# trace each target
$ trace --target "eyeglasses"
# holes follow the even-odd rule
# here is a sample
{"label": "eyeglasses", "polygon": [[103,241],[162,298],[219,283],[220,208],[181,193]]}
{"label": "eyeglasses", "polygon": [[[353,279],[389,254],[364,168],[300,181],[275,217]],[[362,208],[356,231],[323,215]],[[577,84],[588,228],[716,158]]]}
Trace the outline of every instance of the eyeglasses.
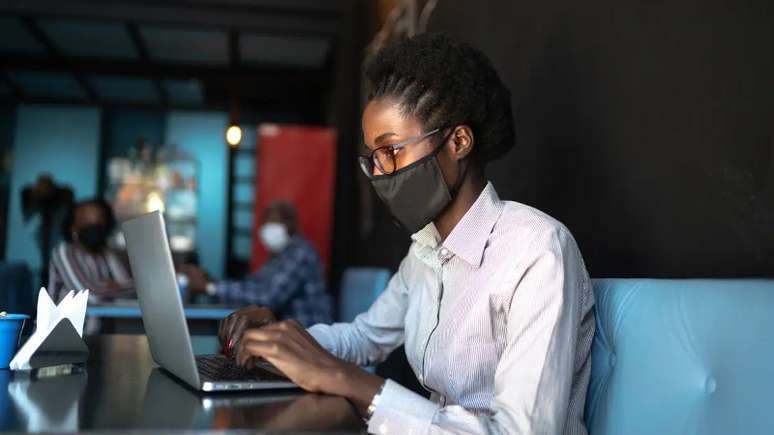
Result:
{"label": "eyeglasses", "polygon": [[418,136],[412,137],[398,143],[379,147],[375,149],[368,155],[364,155],[358,156],[360,166],[367,177],[374,178],[374,168],[378,169],[381,174],[390,175],[394,173],[397,167],[395,157],[398,151],[410,144],[418,142],[433,135],[441,130],[441,128],[436,128]]}

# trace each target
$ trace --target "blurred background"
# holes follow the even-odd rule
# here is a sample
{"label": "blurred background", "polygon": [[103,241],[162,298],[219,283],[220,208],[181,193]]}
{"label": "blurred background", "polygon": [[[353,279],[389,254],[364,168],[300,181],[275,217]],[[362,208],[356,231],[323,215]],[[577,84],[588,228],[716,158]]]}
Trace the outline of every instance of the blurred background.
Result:
{"label": "blurred background", "polygon": [[[45,252],[55,245],[67,191],[76,200],[99,196],[110,202],[119,220],[150,210],[163,210],[168,221],[172,249],[193,258],[216,279],[239,278],[260,266],[265,256],[255,237],[262,205],[277,197],[296,200],[303,235],[313,241],[325,264],[327,284],[336,299],[342,274],[350,267],[377,266],[394,270],[408,248],[409,236],[395,227],[357,168],[356,157],[361,145],[360,114],[364,101],[361,67],[381,45],[424,31],[445,32],[488,53],[511,90],[518,134],[517,147],[488,171],[502,198],[535,206],[563,221],[575,234],[592,277],[723,277],[774,276],[774,10],[770,0],[729,1],[559,1],[243,0],[87,1],[0,1],[0,256],[3,262],[27,265],[35,285],[46,282]],[[23,201],[25,189],[45,195],[46,201]]]}

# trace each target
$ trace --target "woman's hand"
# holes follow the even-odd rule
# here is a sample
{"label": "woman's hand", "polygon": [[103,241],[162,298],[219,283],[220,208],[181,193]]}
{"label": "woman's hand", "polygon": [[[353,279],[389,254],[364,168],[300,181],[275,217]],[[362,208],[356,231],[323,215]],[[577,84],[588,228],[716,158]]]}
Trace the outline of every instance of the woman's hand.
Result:
{"label": "woman's hand", "polygon": [[342,375],[344,363],[321,347],[317,342],[297,321],[287,320],[268,325],[258,329],[249,329],[245,331],[237,347],[236,364],[250,368],[254,367],[256,357],[262,357],[274,365],[294,382],[307,391],[327,393],[330,387],[326,380]]}
{"label": "woman's hand", "polygon": [[241,340],[244,331],[248,328],[258,328],[275,322],[276,318],[269,309],[254,305],[250,305],[232,313],[224,319],[219,322],[218,336],[222,348],[229,350]]}
{"label": "woman's hand", "polygon": [[254,367],[256,358],[263,358],[275,366],[292,381],[305,390],[309,391],[343,396],[351,400],[361,414],[365,415],[368,406],[384,380],[353,365],[340,360],[323,348],[297,321],[289,320],[271,324],[258,329],[249,329],[245,331],[237,347],[236,362],[240,366]]}

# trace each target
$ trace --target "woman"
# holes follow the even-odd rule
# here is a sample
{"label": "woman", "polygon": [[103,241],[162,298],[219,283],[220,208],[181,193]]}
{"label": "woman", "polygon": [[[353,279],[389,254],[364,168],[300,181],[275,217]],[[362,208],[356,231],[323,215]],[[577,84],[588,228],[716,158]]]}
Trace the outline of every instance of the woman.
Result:
{"label": "woman", "polygon": [[62,223],[62,242],[53,249],[51,256],[48,291],[56,301],[70,290],[90,290],[90,300],[100,300],[131,293],[133,283],[124,265],[118,257],[108,246],[108,239],[116,227],[116,220],[109,204],[104,199],[97,198],[77,203],[69,210]]}
{"label": "woman", "polygon": [[[439,35],[422,35],[383,50],[366,72],[373,88],[362,118],[364,137],[370,152],[360,160],[376,191],[398,221],[412,233],[413,244],[384,292],[368,311],[349,324],[315,325],[307,331],[294,322],[274,322],[268,310],[256,308],[239,312],[222,322],[221,341],[236,340],[236,362],[250,366],[255,357],[266,358],[304,389],[347,397],[368,421],[369,433],[515,433],[584,434],[583,411],[590,370],[590,347],[594,331],[593,292],[582,258],[571,233],[558,221],[526,205],[499,199],[493,185],[485,180],[485,164],[505,154],[515,143],[509,94],[488,59],[479,51]],[[357,367],[380,362],[401,343],[420,383],[432,393],[429,400]]]}

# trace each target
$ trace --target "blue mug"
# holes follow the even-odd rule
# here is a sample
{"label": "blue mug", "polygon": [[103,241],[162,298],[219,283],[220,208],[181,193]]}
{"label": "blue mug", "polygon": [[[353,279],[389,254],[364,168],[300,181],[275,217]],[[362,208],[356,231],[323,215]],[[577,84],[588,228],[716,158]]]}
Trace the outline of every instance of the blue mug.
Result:
{"label": "blue mug", "polygon": [[20,337],[25,321],[31,317],[25,314],[6,314],[0,316],[0,369],[8,369],[10,362],[16,353],[19,345]]}

